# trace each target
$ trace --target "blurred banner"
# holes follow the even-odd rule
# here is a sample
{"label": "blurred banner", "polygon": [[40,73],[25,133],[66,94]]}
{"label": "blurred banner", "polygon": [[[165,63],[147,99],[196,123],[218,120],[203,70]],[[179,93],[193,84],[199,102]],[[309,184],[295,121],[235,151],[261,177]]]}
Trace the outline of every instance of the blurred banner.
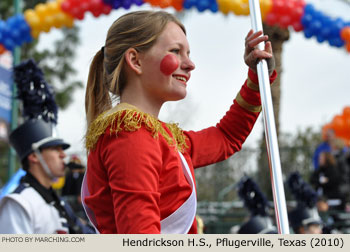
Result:
{"label": "blurred banner", "polygon": [[8,140],[9,127],[11,120],[11,110],[12,88],[12,82],[13,84],[11,71],[0,65],[0,141],[4,141],[7,142]]}

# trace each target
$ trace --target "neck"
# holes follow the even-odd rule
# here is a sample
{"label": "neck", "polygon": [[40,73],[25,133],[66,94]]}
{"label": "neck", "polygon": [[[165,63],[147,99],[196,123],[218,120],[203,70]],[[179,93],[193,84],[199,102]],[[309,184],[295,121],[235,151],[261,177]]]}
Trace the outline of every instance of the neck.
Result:
{"label": "neck", "polygon": [[141,111],[149,114],[155,117],[156,118],[158,118],[159,113],[161,108],[161,106],[152,106],[151,104],[140,102],[142,101],[137,100],[121,99],[121,103],[127,103],[134,106]]}
{"label": "neck", "polygon": [[164,102],[155,99],[148,94],[144,89],[140,88],[141,85],[137,85],[136,81],[133,83],[128,83],[125,87],[122,94],[121,93],[120,101],[124,103],[127,103],[136,107],[143,112],[150,114],[157,118],[158,118],[160,110]]}
{"label": "neck", "polygon": [[39,165],[35,164],[33,164],[30,168],[29,170],[31,174],[35,177],[40,184],[46,188],[49,189],[53,183],[53,182],[45,172],[43,168]]}

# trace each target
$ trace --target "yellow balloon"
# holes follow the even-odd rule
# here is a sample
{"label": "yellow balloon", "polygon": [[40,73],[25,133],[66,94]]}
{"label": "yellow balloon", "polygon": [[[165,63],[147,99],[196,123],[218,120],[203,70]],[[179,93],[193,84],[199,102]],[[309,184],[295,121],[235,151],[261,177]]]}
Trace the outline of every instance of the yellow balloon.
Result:
{"label": "yellow balloon", "polygon": [[272,6],[272,0],[260,0],[260,5],[262,17],[263,21],[265,17],[271,10]]}
{"label": "yellow balloon", "polygon": [[31,34],[34,39],[38,39],[41,32],[39,29],[32,29],[31,32]]}
{"label": "yellow balloon", "polygon": [[39,20],[41,20],[39,29],[42,31],[47,33],[48,32],[49,32],[52,26],[52,23],[46,21],[46,18],[42,18]]}
{"label": "yellow balloon", "polygon": [[36,29],[40,27],[40,18],[38,17],[34,11],[33,12],[29,12],[24,14],[24,17],[26,21],[29,25],[31,28],[32,29]]}
{"label": "yellow balloon", "polygon": [[67,14],[63,14],[65,15],[65,20],[63,24],[65,26],[68,28],[72,28],[74,25],[74,18],[71,16]]}
{"label": "yellow balloon", "polygon": [[64,14],[65,13],[59,12],[53,16],[54,20],[54,27],[59,28],[63,26],[65,22],[65,18],[66,18]]}
{"label": "yellow balloon", "polygon": [[28,10],[24,11],[24,16],[27,17],[33,16],[37,16],[36,12],[32,9],[26,9]]}
{"label": "yellow balloon", "polygon": [[56,2],[49,2],[45,5],[47,6],[47,10],[48,14],[52,15],[58,13],[60,10],[59,4]]}
{"label": "yellow balloon", "polygon": [[35,6],[36,15],[37,14],[40,18],[41,16],[41,18],[46,16],[47,14],[48,16],[48,10],[46,5],[41,3]]}
{"label": "yellow balloon", "polygon": [[241,4],[241,14],[242,12],[241,16],[242,15],[248,16],[250,13],[249,8],[249,4],[244,2],[242,3]]}
{"label": "yellow balloon", "polygon": [[241,7],[242,3],[242,0],[231,0],[230,5],[231,6],[230,9],[234,14],[238,15],[242,15],[243,12]]}
{"label": "yellow balloon", "polygon": [[230,4],[230,0],[217,0],[218,7],[221,12],[226,15],[226,13],[227,15],[230,9],[229,8]]}
{"label": "yellow balloon", "polygon": [[54,16],[46,16],[43,20],[47,25],[47,26],[51,28],[52,27],[54,26]]}

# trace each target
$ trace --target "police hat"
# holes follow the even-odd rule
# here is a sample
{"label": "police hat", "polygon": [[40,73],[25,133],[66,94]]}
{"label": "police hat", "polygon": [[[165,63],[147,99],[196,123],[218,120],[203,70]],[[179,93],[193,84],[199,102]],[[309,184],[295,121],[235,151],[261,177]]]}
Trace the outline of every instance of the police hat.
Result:
{"label": "police hat", "polygon": [[53,136],[52,131],[52,125],[40,119],[30,119],[21,125],[12,132],[9,137],[10,143],[16,151],[21,161],[34,151],[34,148],[42,149],[55,146],[62,146],[63,149],[66,149],[70,147],[70,145],[66,143],[61,139]]}
{"label": "police hat", "polygon": [[269,217],[265,216],[255,215],[257,216],[254,216],[248,221],[242,225],[238,231],[238,234],[276,234],[278,233],[276,227],[272,225],[272,221]]}
{"label": "police hat", "polygon": [[317,224],[321,225],[322,221],[320,217],[316,208],[315,207],[311,208],[307,207],[299,206],[292,210],[289,214],[289,218],[291,225],[295,231],[300,227],[305,226],[307,226],[313,224]]}

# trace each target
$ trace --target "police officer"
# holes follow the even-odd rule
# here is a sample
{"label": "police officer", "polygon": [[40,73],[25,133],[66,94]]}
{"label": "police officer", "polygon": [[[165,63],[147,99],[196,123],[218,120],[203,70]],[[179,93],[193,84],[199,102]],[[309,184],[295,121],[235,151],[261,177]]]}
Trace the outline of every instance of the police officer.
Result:
{"label": "police officer", "polygon": [[84,226],[71,210],[71,208],[60,199],[51,186],[57,179],[65,175],[65,166],[64,159],[66,156],[64,150],[71,146],[61,139],[53,136],[51,124],[39,119],[30,119],[13,131],[10,135],[10,143],[16,151],[27,174],[21,180],[20,184],[13,193],[6,195],[0,202],[0,233],[11,233],[32,234],[39,233],[43,234],[66,233],[93,233],[93,230],[86,226]]}

